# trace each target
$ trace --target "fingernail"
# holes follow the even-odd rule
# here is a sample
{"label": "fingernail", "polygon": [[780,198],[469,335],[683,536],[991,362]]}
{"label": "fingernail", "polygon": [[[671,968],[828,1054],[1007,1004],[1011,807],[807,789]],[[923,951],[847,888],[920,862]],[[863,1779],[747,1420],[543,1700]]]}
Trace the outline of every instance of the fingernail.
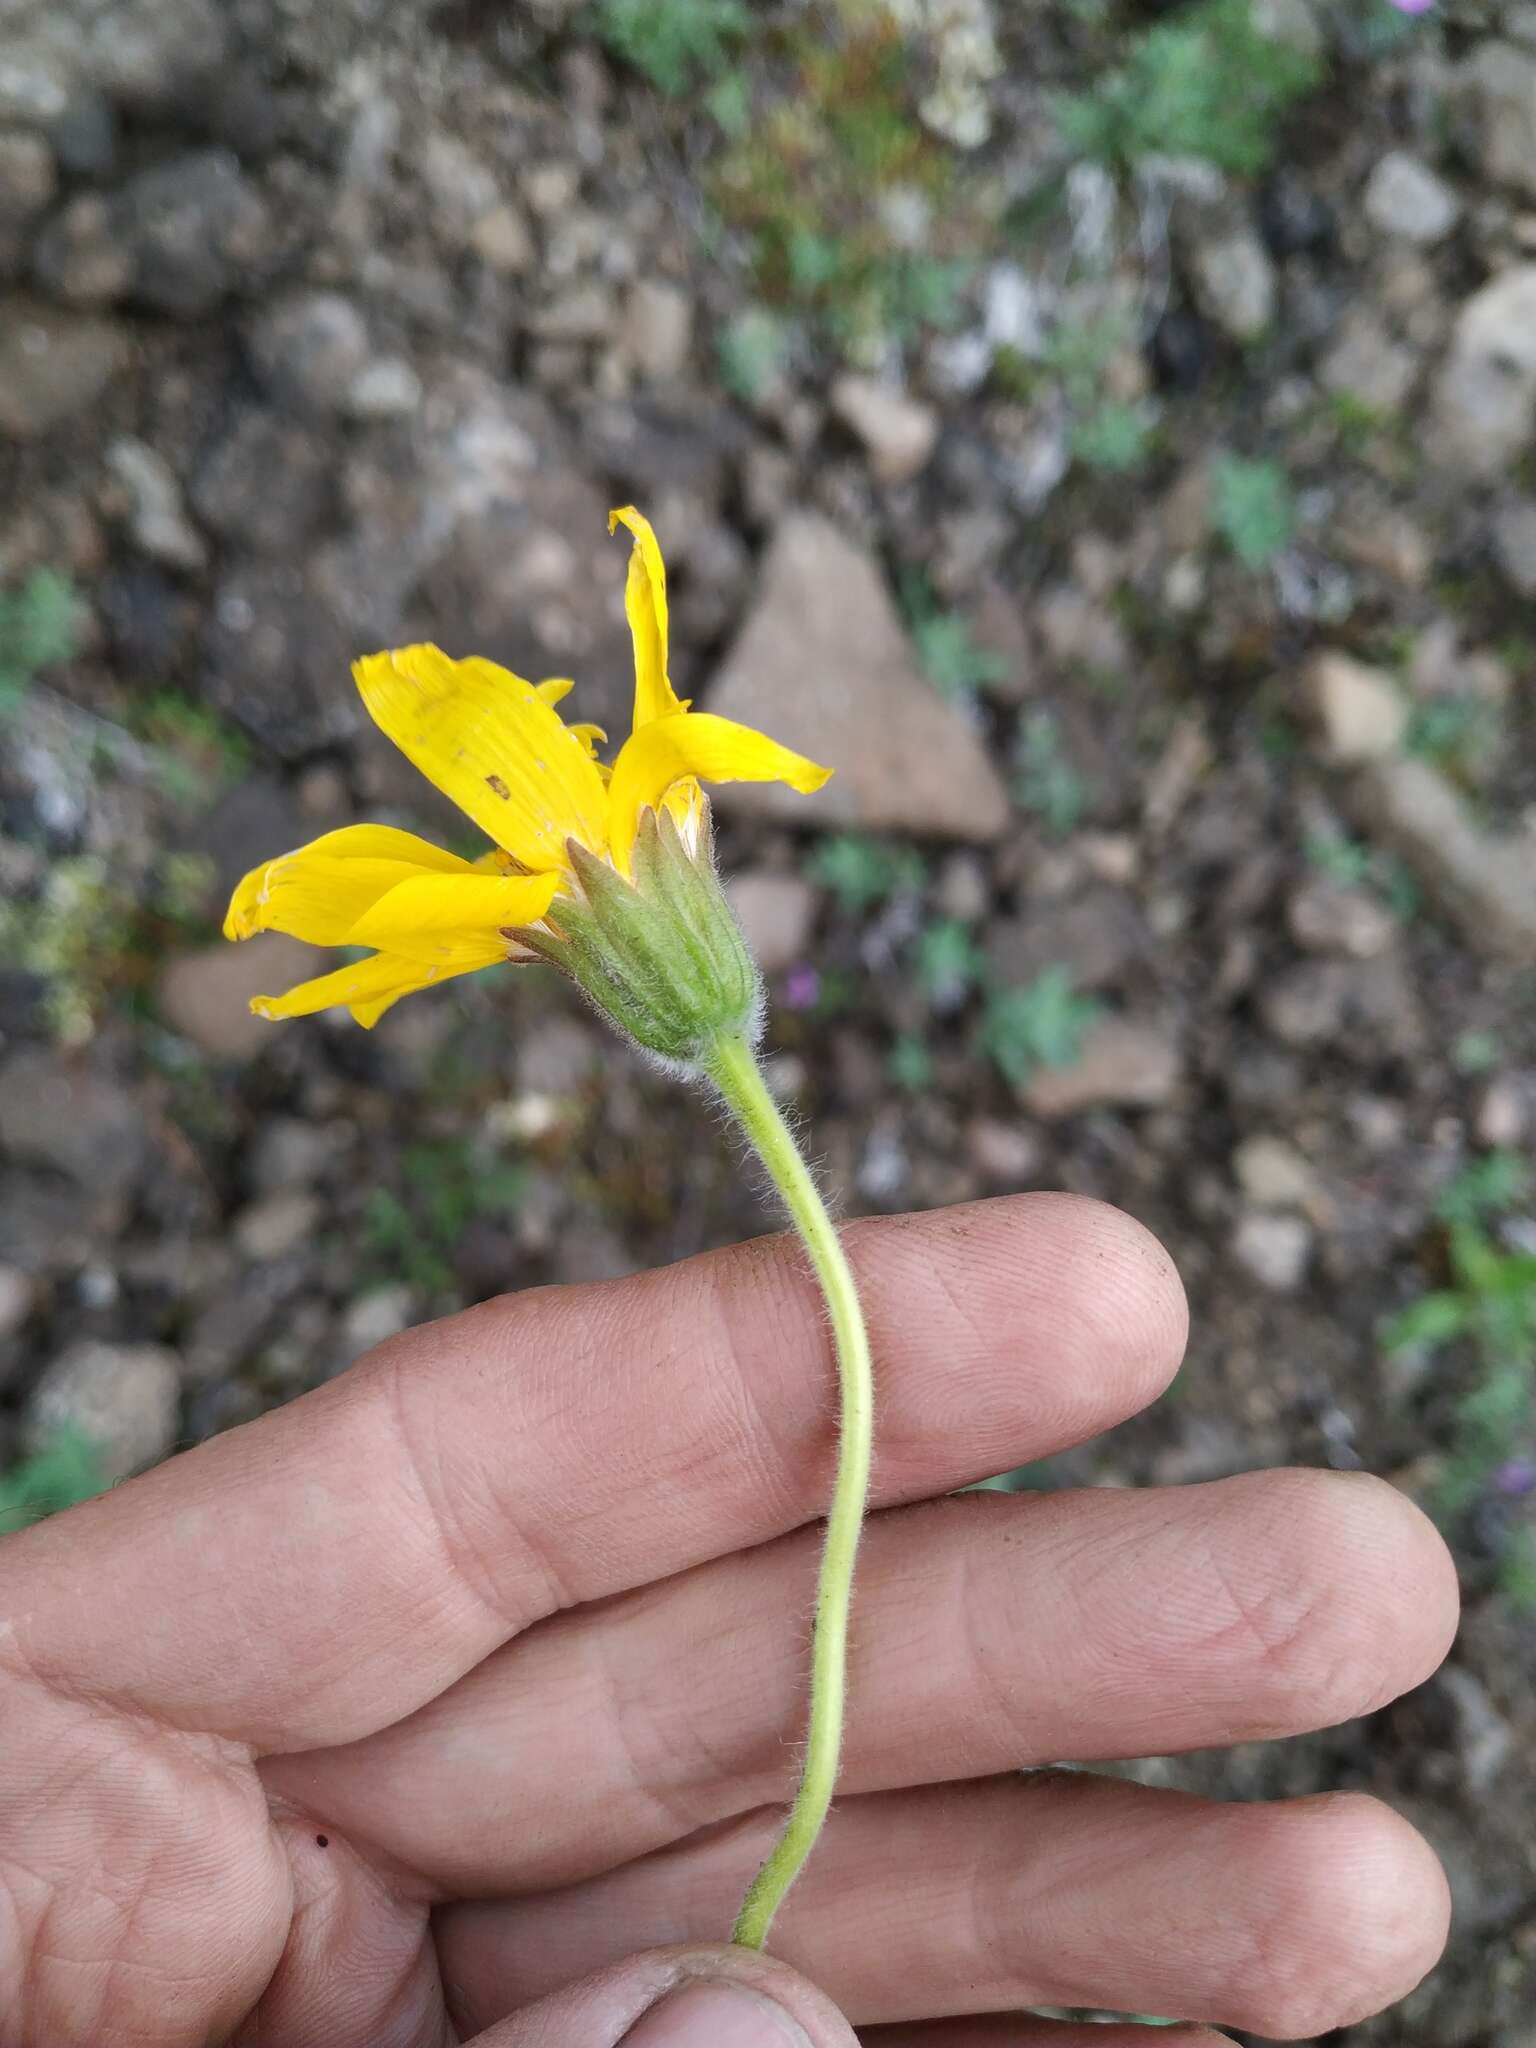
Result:
{"label": "fingernail", "polygon": [[672,1993],[645,2014],[624,2037],[620,2048],[812,2048],[806,2033],[782,2008],[750,1989],[725,1983],[696,1982]]}

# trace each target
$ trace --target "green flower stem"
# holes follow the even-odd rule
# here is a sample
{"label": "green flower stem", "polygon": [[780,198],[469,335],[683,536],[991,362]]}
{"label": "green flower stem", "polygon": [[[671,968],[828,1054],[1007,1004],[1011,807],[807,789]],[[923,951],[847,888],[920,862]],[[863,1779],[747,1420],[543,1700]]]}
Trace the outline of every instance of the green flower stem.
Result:
{"label": "green flower stem", "polygon": [[749,1889],[732,1935],[736,1944],[753,1949],[764,1947],[773,1918],[812,1850],[829,1811],[837,1775],[845,1712],[848,1629],[854,1569],[869,1484],[873,1423],[873,1382],[869,1342],[855,1282],[836,1230],[792,1134],[765,1083],[752,1049],[741,1037],[721,1039],[704,1063],[704,1072],[724,1098],[785,1201],[825,1294],[833,1333],[840,1383],[840,1443],[817,1592],[810,1678],[809,1720],[801,1780],[780,1838]]}

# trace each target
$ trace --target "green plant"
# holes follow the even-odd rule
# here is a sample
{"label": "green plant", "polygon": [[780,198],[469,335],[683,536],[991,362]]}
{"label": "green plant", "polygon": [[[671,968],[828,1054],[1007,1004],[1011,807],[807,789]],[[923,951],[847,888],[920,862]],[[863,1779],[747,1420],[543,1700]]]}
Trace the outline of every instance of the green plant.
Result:
{"label": "green plant", "polygon": [[69,658],[76,643],[78,602],[74,588],[68,577],[49,569],[34,570],[14,593],[0,592],[0,718],[14,712],[36,676],[45,668]]}
{"label": "green plant", "polygon": [[0,1474],[0,1533],[20,1528],[98,1494],[106,1485],[95,1446],[82,1431],[68,1427],[54,1434],[39,1450]]}
{"label": "green plant", "polygon": [[421,1141],[407,1147],[402,1157],[398,1190],[376,1186],[370,1193],[363,1214],[365,1246],[374,1264],[428,1296],[445,1292],[452,1286],[454,1253],[467,1227],[478,1218],[514,1214],[526,1187],[526,1173],[518,1163],[484,1153],[462,1139]]}
{"label": "green plant", "polygon": [[922,858],[911,848],[894,846],[858,833],[834,835],[820,843],[808,862],[809,877],[832,894],[845,914],[855,915],[870,910],[898,893],[919,891],[925,878]]}
{"label": "green plant", "polygon": [[1157,425],[1155,413],[1147,403],[1105,399],[1076,424],[1072,437],[1073,454],[1088,467],[1116,474],[1128,473],[1140,468],[1149,460],[1155,444]]}
{"label": "green plant", "polygon": [[959,614],[940,608],[925,576],[912,570],[901,577],[900,590],[920,664],[941,694],[952,700],[968,701],[980,688],[1005,678],[1008,665],[997,655],[976,645],[967,621]]}
{"label": "green plant", "polygon": [[1240,561],[1253,570],[1265,568],[1289,544],[1295,530],[1296,510],[1289,482],[1280,464],[1268,459],[1250,460],[1226,454],[1215,462],[1212,475],[1212,516],[1217,531]]}
{"label": "green plant", "polygon": [[903,1093],[922,1094],[931,1088],[933,1079],[933,1061],[928,1047],[920,1037],[904,1033],[896,1039],[889,1054],[887,1068],[892,1083]]}
{"label": "green plant", "polygon": [[250,767],[251,749],[246,737],[211,708],[175,690],[160,690],[151,694],[136,710],[131,720],[132,729],[155,750],[159,779],[168,796],[179,801],[203,800],[237,779]]}
{"label": "green plant", "polygon": [[1486,759],[1498,742],[1498,717],[1493,707],[1483,699],[1467,696],[1440,696],[1418,704],[1412,713],[1404,740],[1405,750],[1456,772],[1467,772],[1478,758]]}
{"label": "green plant", "polygon": [[718,336],[717,349],[722,379],[731,393],[748,404],[756,404],[784,375],[789,353],[789,336],[783,319],[762,307],[749,307],[735,316]]}
{"label": "green plant", "polygon": [[1501,1046],[1498,1036],[1493,1031],[1470,1029],[1460,1033],[1451,1044],[1451,1061],[1457,1072],[1468,1077],[1487,1073],[1497,1065],[1501,1057]]}
{"label": "green plant", "polygon": [[1397,917],[1407,922],[1420,907],[1420,891],[1412,874],[1397,856],[1369,846],[1335,830],[1317,830],[1307,836],[1302,850],[1310,865],[1345,888],[1372,887],[1382,896]]}
{"label": "green plant", "polygon": [[734,46],[751,28],[751,16],[743,0],[599,0],[597,19],[598,34],[616,56],[643,74],[659,91],[669,95],[682,94],[700,81],[719,78]]}
{"label": "green plant", "polygon": [[1154,24],[1132,40],[1120,66],[1102,76],[1088,93],[1057,98],[1054,115],[1065,143],[1076,153],[1130,166],[1151,153],[1201,157],[1234,174],[1249,175],[1264,171],[1276,153],[1281,118],[1289,107],[1318,84],[1321,73],[1317,60],[1262,34],[1254,25],[1250,0],[1196,0],[1169,19]]}
{"label": "green plant", "polygon": [[1064,756],[1055,719],[1049,710],[1031,711],[1020,724],[1017,748],[1018,771],[1014,783],[1014,795],[1021,807],[1038,817],[1052,836],[1063,837],[1075,829],[1086,807],[1088,791],[1084,780]]}
{"label": "green plant", "polygon": [[988,997],[982,1024],[981,1045],[1013,1086],[1022,1087],[1037,1068],[1069,1065],[1078,1057],[1084,1038],[1101,1013],[1099,1004],[1075,993],[1069,969],[1059,965],[1048,968],[1027,985],[993,991]]}
{"label": "green plant", "polygon": [[[1530,1165],[1516,1153],[1493,1152],[1460,1173],[1442,1194],[1436,1210],[1445,1238],[1447,1285],[1422,1295],[1384,1326],[1381,1342],[1389,1353],[1420,1351],[1434,1354],[1453,1344],[1465,1346],[1473,1365],[1474,1384],[1456,1403],[1452,1440],[1437,1490],[1437,1507],[1448,1520],[1460,1519],[1482,1498],[1496,1469],[1529,1441],[1536,1379],[1536,1254],[1524,1241],[1505,1242],[1500,1224],[1533,1198]],[[1536,1566],[1536,1557],[1516,1546],[1503,1561],[1506,1586],[1523,1583]]]}
{"label": "green plant", "polygon": [[943,1014],[959,1009],[982,978],[985,960],[969,928],[957,918],[941,918],[925,926],[918,936],[915,951],[916,971],[933,1009]]}

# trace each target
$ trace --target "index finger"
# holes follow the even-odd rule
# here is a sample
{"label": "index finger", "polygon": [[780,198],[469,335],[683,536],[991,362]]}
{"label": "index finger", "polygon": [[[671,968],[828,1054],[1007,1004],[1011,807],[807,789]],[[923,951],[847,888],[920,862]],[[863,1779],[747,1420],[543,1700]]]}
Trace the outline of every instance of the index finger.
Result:
{"label": "index finger", "polygon": [[[835,1452],[834,1374],[821,1300],[797,1245],[770,1238],[627,1280],[506,1297],[394,1340],[334,1383],[0,1546],[0,1657],[66,1692],[272,1752],[339,1744],[387,1726],[437,1694],[532,1621],[782,1534],[823,1510]],[[850,1226],[845,1237],[866,1304],[879,1384],[874,1500],[883,1506],[948,1490],[1080,1440],[1142,1407],[1177,1369],[1186,1327],[1182,1292],[1165,1253],[1138,1224],[1101,1204],[1064,1196],[1023,1196]]]}

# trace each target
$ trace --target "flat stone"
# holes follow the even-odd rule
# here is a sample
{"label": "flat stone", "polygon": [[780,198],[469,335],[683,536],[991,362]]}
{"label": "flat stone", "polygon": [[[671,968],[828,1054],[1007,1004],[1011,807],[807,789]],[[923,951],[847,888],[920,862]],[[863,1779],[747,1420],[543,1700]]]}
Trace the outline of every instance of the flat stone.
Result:
{"label": "flat stone", "polygon": [[1444,239],[1460,219],[1461,203],[1455,192],[1422,161],[1405,150],[1391,150],[1378,161],[1366,185],[1362,201],[1366,217],[1379,231],[1419,245],[1432,245]]}
{"label": "flat stone", "polygon": [[1478,951],[1527,963],[1536,955],[1536,839],[1529,835],[1500,837],[1483,831],[1453,784],[1426,761],[1408,758],[1376,761],[1363,768],[1352,791],[1368,823],[1411,864],[1427,890],[1460,925],[1466,938]]}
{"label": "flat stone", "polygon": [[249,347],[258,376],[274,398],[309,417],[323,418],[345,410],[355,386],[370,362],[370,342],[363,316],[351,300],[333,291],[293,293],[266,308],[250,330]]}
{"label": "flat stone", "polygon": [[15,294],[0,299],[0,434],[19,440],[34,440],[91,407],[129,358],[127,333],[109,320],[56,308],[25,295]]}
{"label": "flat stone", "polygon": [[1274,322],[1278,300],[1278,279],[1275,267],[1257,234],[1245,226],[1197,242],[1191,257],[1196,296],[1205,314],[1236,341],[1257,340]]}
{"label": "flat stone", "polygon": [[1248,1203],[1260,1209],[1306,1208],[1319,1192],[1312,1168],[1295,1147],[1280,1137],[1259,1133],[1244,1140],[1234,1151],[1232,1162],[1234,1176]]}
{"label": "flat stone", "polygon": [[756,727],[838,771],[813,801],[776,785],[728,785],[720,791],[721,808],[813,826],[893,829],[986,842],[1002,837],[1012,818],[1007,791],[978,734],[959,707],[941,697],[923,673],[877,567],[831,523],[813,514],[796,513],[783,521],[761,569],[756,602],[708,692],[708,710]]}
{"label": "flat stone", "polygon": [[326,971],[335,962],[329,955],[281,934],[267,933],[238,945],[226,943],[183,955],[169,963],[158,983],[158,1006],[165,1021],[215,1059],[246,1060],[272,1044],[277,1025],[251,1014],[248,1004],[255,995],[282,993],[292,985]]}
{"label": "flat stone", "polygon": [[236,287],[248,288],[263,277],[272,252],[272,224],[265,202],[231,151],[212,149],[190,152],[147,167],[128,180],[116,202],[115,215],[122,244],[132,252],[135,297],[155,311],[190,320],[208,312]]}
{"label": "flat stone", "polygon": [[1301,1216],[1256,1212],[1242,1218],[1233,1236],[1231,1248],[1237,1264],[1268,1291],[1284,1294],[1294,1293],[1304,1281],[1314,1241],[1311,1226]]}
{"label": "flat stone", "polygon": [[1305,672],[1304,685],[1318,728],[1325,757],[1335,766],[1352,766],[1391,754],[1401,746],[1408,725],[1409,705],[1388,675],[1336,650],[1325,650],[1316,655]]}
{"label": "flat stone", "polygon": [[319,1197],[305,1190],[295,1189],[274,1193],[245,1207],[233,1220],[232,1231],[238,1250],[253,1262],[268,1262],[288,1256],[313,1238],[324,1214]]}
{"label": "flat stone", "polygon": [[747,870],[732,875],[727,882],[727,895],[756,961],[766,974],[776,974],[804,958],[817,908],[817,892],[809,883],[797,875]]}
{"label": "flat stone", "polygon": [[1456,98],[1466,140],[1491,184],[1504,185],[1536,198],[1536,55],[1502,39],[1482,40],[1457,75]]}
{"label": "flat stone", "polygon": [[1076,1061],[1060,1067],[1036,1069],[1022,1092],[1027,1109],[1044,1120],[1061,1118],[1095,1108],[1152,1108],[1164,1106],[1176,1097],[1183,1075],[1183,1056],[1175,1040],[1160,1027],[1120,1018],[1105,1018],[1089,1031]]}
{"label": "flat stone", "polygon": [[207,560],[207,546],[187,517],[178,480],[166,459],[144,442],[125,436],[113,442],[106,453],[106,464],[124,491],[128,504],[127,524],[130,538],[142,553],[171,567],[188,570],[200,569]]}
{"label": "flat stone", "polygon": [[0,1146],[20,1160],[51,1168],[89,1192],[113,1198],[125,1195],[139,1179],[148,1157],[149,1135],[145,1110],[130,1092],[89,1067],[37,1048],[25,1048],[0,1067]]}
{"label": "flat stone", "polygon": [[1530,439],[1536,420],[1536,263],[1524,263],[1501,272],[1465,302],[1458,315],[1449,352],[1435,380],[1426,446],[1430,460],[1455,476],[1490,479],[1515,462]]}
{"label": "flat stone", "polygon": [[895,485],[911,480],[926,467],[938,440],[939,418],[934,409],[894,385],[872,377],[848,373],[836,379],[829,396],[833,412],[865,446],[876,475],[882,482]]}
{"label": "flat stone", "polygon": [[30,1449],[40,1449],[63,1430],[77,1430],[92,1442],[103,1478],[118,1481],[161,1460],[174,1448],[178,1426],[180,1379],[177,1354],[155,1345],[118,1345],[86,1339],[56,1356],[44,1369],[28,1401],[25,1428]]}
{"label": "flat stone", "polygon": [[631,288],[624,310],[622,341],[625,354],[644,378],[657,383],[673,382],[685,374],[691,358],[694,316],[693,299],[680,287],[653,279],[640,279]]}

